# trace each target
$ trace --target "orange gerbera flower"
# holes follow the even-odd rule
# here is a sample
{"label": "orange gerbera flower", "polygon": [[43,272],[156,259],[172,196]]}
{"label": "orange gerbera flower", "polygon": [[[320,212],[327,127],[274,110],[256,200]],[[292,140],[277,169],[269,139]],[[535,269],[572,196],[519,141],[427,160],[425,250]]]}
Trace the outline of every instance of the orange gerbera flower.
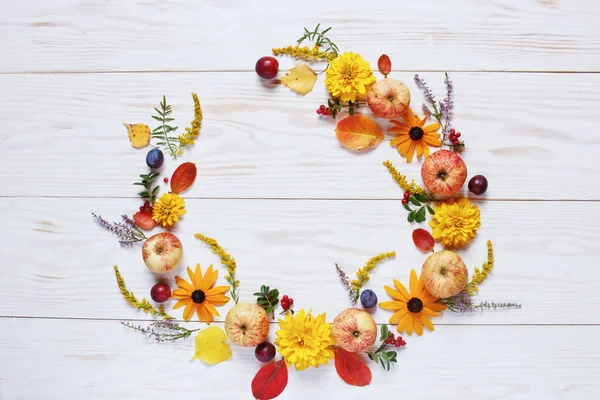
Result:
{"label": "orange gerbera flower", "polygon": [[418,278],[415,271],[411,269],[410,280],[410,295],[404,285],[395,279],[393,279],[396,289],[386,286],[384,288],[387,294],[391,296],[394,300],[380,303],[382,309],[395,311],[388,322],[391,324],[398,324],[397,330],[400,334],[405,331],[410,335],[414,331],[420,336],[423,331],[423,326],[426,326],[431,332],[435,329],[429,317],[436,317],[441,316],[440,312],[446,309],[445,305],[435,303],[439,298],[434,297],[424,288],[422,280]]}
{"label": "orange gerbera flower", "polygon": [[185,306],[183,317],[186,322],[189,321],[195,310],[200,322],[205,322],[210,325],[210,322],[214,321],[213,315],[220,316],[220,315],[214,306],[220,306],[225,304],[229,301],[229,297],[222,295],[229,290],[229,286],[221,286],[213,287],[218,275],[218,271],[213,269],[212,264],[203,276],[199,264],[197,264],[194,273],[188,266],[187,270],[191,283],[186,281],[178,276],[174,277],[179,288],[173,291],[173,297],[180,300],[173,306],[174,310]]}
{"label": "orange gerbera flower", "polygon": [[401,156],[406,158],[407,164],[412,161],[415,150],[419,159],[422,155],[429,156],[429,146],[434,147],[441,147],[442,143],[440,139],[440,134],[436,132],[440,127],[440,123],[436,123],[424,126],[428,117],[427,115],[422,119],[414,114],[412,110],[408,108],[406,114],[402,117],[404,121],[391,120],[390,122],[397,126],[390,127],[388,131],[396,134],[395,138],[391,140],[391,146],[396,147]]}

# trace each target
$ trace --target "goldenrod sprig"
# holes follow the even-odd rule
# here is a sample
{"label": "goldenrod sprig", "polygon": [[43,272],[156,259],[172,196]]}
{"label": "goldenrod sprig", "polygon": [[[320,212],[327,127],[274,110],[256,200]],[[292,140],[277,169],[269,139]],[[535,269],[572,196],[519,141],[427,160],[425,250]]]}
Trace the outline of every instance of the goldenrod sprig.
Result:
{"label": "goldenrod sprig", "polygon": [[222,248],[215,239],[214,239],[198,233],[193,236],[210,246],[213,253],[220,257],[222,265],[226,267],[228,273],[225,276],[226,281],[230,284],[230,293],[233,300],[237,304],[239,300],[239,287],[240,281],[236,279],[235,275],[236,271],[236,260]]}
{"label": "goldenrod sprig", "polygon": [[483,263],[481,269],[475,267],[475,272],[473,277],[471,281],[464,290],[470,295],[472,296],[479,291],[479,286],[486,279],[488,274],[492,271],[494,264],[494,258],[492,242],[488,240],[487,243],[488,250],[488,254],[487,261]]}
{"label": "goldenrod sprig", "polygon": [[179,144],[177,148],[177,154],[183,154],[183,147],[194,144],[196,139],[199,135],[200,130],[203,117],[203,115],[201,107],[200,102],[196,93],[192,93],[192,97],[194,102],[194,118],[191,122],[191,126],[185,128],[185,133],[179,134]]}
{"label": "goldenrod sprig", "polygon": [[310,61],[325,60],[329,61],[336,57],[335,53],[330,52],[322,51],[319,46],[315,44],[312,48],[306,46],[302,46],[297,45],[293,46],[290,45],[285,47],[272,49],[272,54],[276,56],[281,55],[287,55],[294,58],[299,59]]}
{"label": "goldenrod sprig", "polygon": [[388,258],[395,257],[396,252],[386,252],[388,253],[383,253],[369,259],[365,266],[359,269],[356,275],[357,279],[351,281],[350,285],[353,292],[353,299],[352,297],[353,304],[356,304],[358,300],[360,290],[370,279],[369,273],[383,260]]}
{"label": "goldenrod sprig", "polygon": [[420,195],[430,199],[430,196],[428,196],[426,190],[420,186],[413,180],[409,183],[406,178],[406,176],[401,174],[393,165],[388,159],[382,164],[384,164],[394,179],[403,191],[407,191],[414,195]]}
{"label": "goldenrod sprig", "polygon": [[120,290],[123,296],[128,303],[135,308],[136,308],[152,315],[157,315],[165,319],[172,319],[174,318],[165,313],[164,309],[164,305],[160,305],[158,311],[144,298],[140,301],[136,298],[134,294],[127,289],[124,280],[121,275],[117,266],[115,264],[114,268],[116,279]]}

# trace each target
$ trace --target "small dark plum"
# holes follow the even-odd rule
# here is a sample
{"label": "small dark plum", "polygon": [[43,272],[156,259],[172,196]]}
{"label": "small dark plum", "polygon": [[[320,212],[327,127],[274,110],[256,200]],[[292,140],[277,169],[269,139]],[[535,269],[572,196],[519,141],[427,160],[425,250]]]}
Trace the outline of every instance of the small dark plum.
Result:
{"label": "small dark plum", "polygon": [[153,169],[158,169],[162,166],[164,161],[164,157],[163,153],[160,149],[156,148],[149,151],[146,157],[146,162],[149,167]]}
{"label": "small dark plum", "polygon": [[269,342],[264,342],[260,344],[255,348],[255,356],[258,361],[265,363],[271,361],[275,357],[276,353],[276,349],[274,345]]}
{"label": "small dark plum", "polygon": [[260,57],[255,66],[255,71],[261,78],[266,79],[272,79],[276,77],[278,73],[278,69],[279,67],[277,59],[270,56]]}
{"label": "small dark plum", "polygon": [[151,289],[151,294],[150,292],[151,297],[154,301],[158,303],[162,303],[168,300],[171,296],[171,292],[170,288],[167,284],[163,283],[156,283]]}
{"label": "small dark plum", "polygon": [[486,178],[482,175],[476,175],[471,178],[468,184],[468,190],[476,195],[481,195],[485,193],[488,187],[488,182]]}
{"label": "small dark plum", "polygon": [[366,290],[365,290],[361,293],[360,298],[361,303],[364,308],[372,308],[376,306],[378,301],[377,296],[374,291],[368,289]]}

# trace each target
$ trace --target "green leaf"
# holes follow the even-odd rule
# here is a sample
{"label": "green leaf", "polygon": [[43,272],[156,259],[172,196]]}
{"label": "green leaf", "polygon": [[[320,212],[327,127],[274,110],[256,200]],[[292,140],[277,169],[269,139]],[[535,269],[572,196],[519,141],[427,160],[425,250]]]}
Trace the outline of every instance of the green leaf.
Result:
{"label": "green leaf", "polygon": [[412,211],[412,210],[408,204],[405,204],[403,205],[406,210],[410,212]]}
{"label": "green leaf", "polygon": [[349,109],[349,114],[350,116],[354,116],[354,109],[355,108],[351,107]]}
{"label": "green leaf", "polygon": [[431,215],[435,215],[434,209],[428,205],[427,204],[427,209]]}
{"label": "green leaf", "polygon": [[410,197],[410,202],[416,206],[421,206],[421,203],[413,196]]}
{"label": "green leaf", "polygon": [[408,215],[407,219],[410,223],[414,222],[416,214],[416,212],[415,211],[411,211]]}
{"label": "green leaf", "polygon": [[141,192],[137,194],[140,195],[142,197],[150,197],[150,194],[147,192]]}
{"label": "green leaf", "polygon": [[415,194],[416,199],[423,203],[430,201],[426,198],[426,197],[421,194]]}
{"label": "green leaf", "polygon": [[415,219],[416,221],[420,223],[425,221],[426,219],[426,211],[425,207],[421,207],[416,214]]}

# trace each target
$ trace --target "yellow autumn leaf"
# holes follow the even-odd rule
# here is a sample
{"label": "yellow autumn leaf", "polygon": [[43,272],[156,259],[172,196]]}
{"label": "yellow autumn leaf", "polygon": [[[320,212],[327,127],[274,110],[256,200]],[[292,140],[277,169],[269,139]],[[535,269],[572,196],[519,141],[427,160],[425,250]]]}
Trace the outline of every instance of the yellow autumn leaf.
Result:
{"label": "yellow autumn leaf", "polygon": [[150,141],[151,135],[151,130],[149,126],[141,123],[134,124],[122,123],[127,129],[129,139],[131,143],[134,148],[142,148],[148,145]]}
{"label": "yellow autumn leaf", "polygon": [[232,353],[229,345],[224,342],[228,339],[227,338],[224,331],[220,327],[212,326],[200,331],[195,338],[195,353],[190,361],[197,359],[212,365],[221,363],[231,358]]}
{"label": "yellow autumn leaf", "polygon": [[310,68],[307,64],[299,63],[287,73],[287,74],[280,79],[280,83],[284,86],[300,94],[305,95],[313,90],[315,84],[317,79],[317,75],[315,71]]}

